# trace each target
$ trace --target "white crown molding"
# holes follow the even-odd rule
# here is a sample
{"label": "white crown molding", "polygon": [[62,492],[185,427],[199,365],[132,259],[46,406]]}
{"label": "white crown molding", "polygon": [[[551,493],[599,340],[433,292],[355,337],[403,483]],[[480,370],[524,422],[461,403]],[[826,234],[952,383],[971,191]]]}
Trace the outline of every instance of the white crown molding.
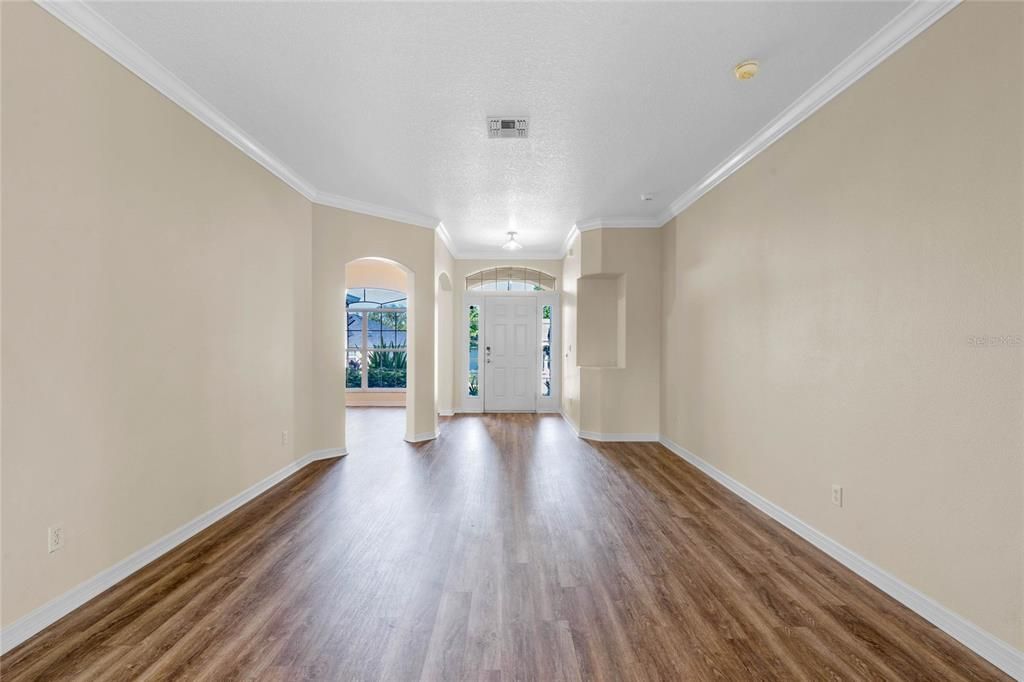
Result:
{"label": "white crown molding", "polygon": [[701,197],[870,71],[905,44],[922,32],[959,4],[960,0],[916,0],[870,38],[819,81],[703,178],[677,198],[657,218],[658,225],[664,225],[681,213]]}
{"label": "white crown molding", "polygon": [[312,199],[316,191],[313,186],[167,69],[123,34],[85,3],[79,0],[36,0],[37,4],[222,137],[308,199]]}
{"label": "white crown molding", "polygon": [[456,255],[457,251],[450,235],[442,222],[439,222],[435,228],[438,235],[442,242],[449,252],[453,259],[457,257]]}
{"label": "white crown molding", "polygon": [[655,218],[596,218],[577,223],[568,234],[562,249],[563,258],[577,230],[583,232],[595,229],[648,228],[662,227],[685,210],[697,200],[858,80],[912,39],[921,33],[958,5],[961,0],[914,0],[910,5],[877,32],[782,112],[694,185],[685,191]]}
{"label": "white crown molding", "polygon": [[0,630],[0,654],[6,653],[98,595],[116,584],[271,488],[314,461],[344,456],[349,453],[343,447],[310,452],[233,497],[122,560]]}
{"label": "white crown molding", "polygon": [[320,191],[263,146],[240,127],[81,0],[36,0],[37,4],[159,92],[183,109],[312,202],[418,226],[434,229],[441,222],[435,218],[400,209],[392,208]]}
{"label": "white crown molding", "polygon": [[[657,228],[664,225],[794,127],[956,6],[960,0],[916,0],[766,126],[697,183],[682,194],[655,218],[635,217],[594,218],[577,223],[569,233],[560,251],[556,253],[506,255],[492,252],[458,252],[446,230],[442,238],[455,259],[475,259],[562,259],[567,252],[575,233],[594,229]],[[433,217],[320,191],[263,146],[81,0],[35,0],[40,6],[192,115],[309,200],[324,205],[436,230],[441,221]]]}
{"label": "white crown molding", "polygon": [[673,441],[663,437],[659,440],[665,447],[735,494],[860,576],[876,587],[921,616],[1015,679],[1024,679],[1024,653],[980,628],[819,531]]}
{"label": "white crown molding", "polygon": [[573,225],[564,239],[559,252],[560,254],[560,259],[566,257],[574,241],[581,233],[577,226]]}
{"label": "white crown molding", "polygon": [[577,222],[574,227],[581,232],[597,229],[643,229],[658,228],[665,224],[656,218],[632,217],[610,217],[608,218],[596,218],[585,221]]}
{"label": "white crown molding", "polygon": [[576,233],[596,229],[660,228],[792,129],[958,5],[961,0],[914,0],[909,6],[883,27],[787,108],[699,181],[674,200],[664,211],[654,218],[632,217],[595,218],[578,222],[568,234],[561,250],[563,258]]}
{"label": "white crown molding", "polygon": [[430,229],[436,229],[441,221],[436,218],[408,211],[388,207],[334,194],[317,191],[311,199],[315,203],[326,206],[363,214]]}

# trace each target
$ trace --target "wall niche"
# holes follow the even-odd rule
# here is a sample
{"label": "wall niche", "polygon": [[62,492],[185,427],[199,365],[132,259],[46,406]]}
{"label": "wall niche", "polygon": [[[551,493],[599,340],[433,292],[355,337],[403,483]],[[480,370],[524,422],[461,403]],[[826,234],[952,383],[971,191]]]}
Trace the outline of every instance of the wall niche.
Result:
{"label": "wall niche", "polygon": [[577,363],[579,367],[603,367],[626,368],[626,336],[625,331],[626,309],[626,275],[602,273],[583,276],[577,279]]}

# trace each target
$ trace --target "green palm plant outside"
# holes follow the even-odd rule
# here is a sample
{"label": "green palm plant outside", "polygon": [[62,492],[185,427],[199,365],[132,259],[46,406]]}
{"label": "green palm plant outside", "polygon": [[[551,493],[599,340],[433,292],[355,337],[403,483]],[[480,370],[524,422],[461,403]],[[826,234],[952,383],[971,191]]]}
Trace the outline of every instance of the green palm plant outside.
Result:
{"label": "green palm plant outside", "polygon": [[406,388],[407,370],[407,353],[403,351],[389,350],[398,347],[394,344],[383,343],[374,346],[374,349],[369,351],[367,358],[368,385],[373,388]]}

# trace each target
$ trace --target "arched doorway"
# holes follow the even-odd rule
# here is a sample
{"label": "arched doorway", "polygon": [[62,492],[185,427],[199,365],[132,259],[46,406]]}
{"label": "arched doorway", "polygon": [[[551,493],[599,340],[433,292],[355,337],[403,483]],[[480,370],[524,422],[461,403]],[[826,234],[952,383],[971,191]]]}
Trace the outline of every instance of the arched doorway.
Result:
{"label": "arched doorway", "polygon": [[376,257],[365,257],[349,261],[345,267],[345,295],[342,304],[345,308],[344,381],[347,441],[372,442],[371,435],[375,438],[385,438],[390,434],[404,434],[405,440],[415,440],[412,424],[415,404],[414,377],[415,333],[414,276],[410,269],[393,260]]}

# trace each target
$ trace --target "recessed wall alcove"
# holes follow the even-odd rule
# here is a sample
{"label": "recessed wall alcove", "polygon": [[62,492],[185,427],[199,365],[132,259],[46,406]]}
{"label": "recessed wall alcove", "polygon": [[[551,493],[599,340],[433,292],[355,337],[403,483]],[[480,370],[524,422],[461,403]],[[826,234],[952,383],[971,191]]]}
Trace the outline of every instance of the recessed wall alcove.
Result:
{"label": "recessed wall alcove", "polygon": [[578,310],[578,366],[596,368],[626,368],[626,276],[622,274],[602,274],[585,275],[577,280]]}

